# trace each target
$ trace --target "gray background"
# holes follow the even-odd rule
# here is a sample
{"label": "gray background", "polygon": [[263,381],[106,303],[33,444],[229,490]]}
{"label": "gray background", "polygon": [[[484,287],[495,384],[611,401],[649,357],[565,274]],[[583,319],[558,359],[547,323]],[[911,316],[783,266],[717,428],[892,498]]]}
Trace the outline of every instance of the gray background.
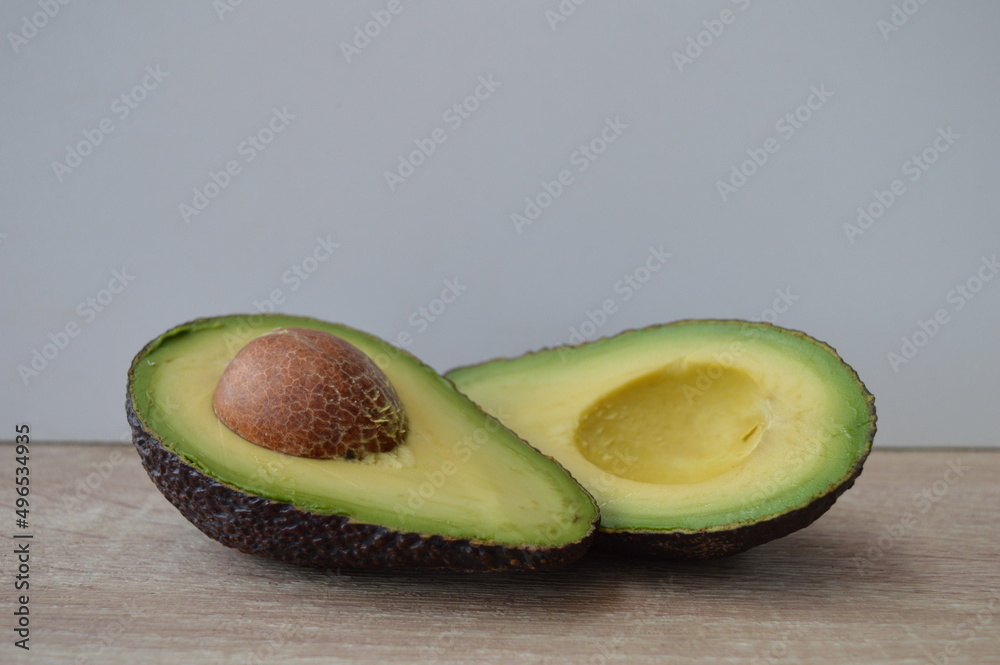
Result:
{"label": "gray background", "polygon": [[[392,340],[409,332],[410,350],[438,369],[565,342],[608,298],[616,310],[600,326],[581,326],[586,338],[686,317],[766,318],[810,333],[836,346],[877,396],[881,445],[995,446],[1000,280],[985,281],[970,300],[955,292],[998,250],[998,4],[982,2],[901,3],[587,2],[557,23],[558,3],[405,3],[363,48],[345,57],[344,46],[390,3],[243,2],[228,12],[209,2],[73,2],[41,15],[49,0],[17,0],[2,5],[0,164],[0,265],[4,289],[2,339],[4,439],[12,438],[14,422],[30,422],[35,439],[117,440],[123,437],[125,374],[133,353],[165,328],[198,316],[250,311],[280,289],[282,311],[341,321]],[[534,222],[517,230],[511,218],[565,169],[574,179]],[[446,138],[393,192],[384,176],[439,127]],[[717,186],[771,138],[778,149],[724,201]],[[233,159],[241,171],[187,223],[181,211]],[[903,193],[861,235],[844,230],[898,178]],[[629,299],[620,283],[660,247],[671,256]],[[251,162],[244,141],[268,126],[275,109],[294,117]],[[112,130],[69,172],[53,166],[105,121]],[[616,119],[624,128],[582,173],[579,150]],[[480,77],[498,83],[457,126],[447,110],[476,92]],[[893,367],[888,356],[916,334],[922,345],[908,362]],[[926,340],[917,331],[940,310],[946,321]],[[440,311],[445,280],[457,281],[461,294]],[[339,244],[325,261],[315,261],[317,237]],[[35,376],[24,371],[46,349],[53,356]],[[928,149],[935,161],[922,170],[907,161]],[[128,286],[103,293],[115,272],[122,273]],[[797,111],[804,120],[791,134],[784,116]],[[814,87],[827,99],[803,110]]]}

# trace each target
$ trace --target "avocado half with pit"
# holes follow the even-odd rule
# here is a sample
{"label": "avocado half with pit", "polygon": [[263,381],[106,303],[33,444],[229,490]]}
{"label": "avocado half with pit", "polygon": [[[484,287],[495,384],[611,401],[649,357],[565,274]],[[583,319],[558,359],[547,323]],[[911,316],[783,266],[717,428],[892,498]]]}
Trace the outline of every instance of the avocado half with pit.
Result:
{"label": "avocado half with pit", "polygon": [[594,537],[599,516],[593,500],[558,463],[539,453],[455,390],[451,383],[411,355],[372,336],[339,324],[282,315],[240,315],[191,321],[158,336],[136,355],[128,375],[127,412],[136,448],[151,479],[180,512],[206,534],[228,546],[273,559],[315,567],[389,569],[414,568],[470,571],[543,570],[569,563],[583,554]]}
{"label": "avocado half with pit", "polygon": [[702,559],[734,554],[807,526],[823,514],[860,474],[876,430],[874,400],[857,375],[831,347],[802,333],[763,323],[727,320],[691,320],[631,331],[583,345],[548,349],[513,359],[501,359],[455,370],[447,374],[463,392],[538,449],[560,461],[596,499],[602,512],[598,546],[618,552],[674,558]]}

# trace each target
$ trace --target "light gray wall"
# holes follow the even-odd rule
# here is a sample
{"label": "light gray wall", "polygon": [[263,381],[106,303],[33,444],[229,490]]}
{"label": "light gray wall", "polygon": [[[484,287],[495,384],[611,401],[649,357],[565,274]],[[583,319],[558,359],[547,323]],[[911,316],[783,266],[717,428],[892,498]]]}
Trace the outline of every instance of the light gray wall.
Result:
{"label": "light gray wall", "polygon": [[[996,445],[1000,279],[978,283],[977,271],[1000,251],[998,220],[998,4],[982,2],[629,2],[402,3],[389,15],[390,3],[250,2],[222,12],[225,0],[160,3],[9,0],[0,8],[1,46],[0,262],[4,296],[2,336],[4,439],[12,438],[14,422],[29,421],[36,439],[120,439],[124,432],[125,373],[132,356],[148,340],[174,324],[199,316],[248,311],[278,290],[281,310],[341,321],[390,339],[409,332],[410,350],[439,369],[565,342],[609,298],[616,309],[600,327],[583,326],[589,337],[686,317],[766,317],[831,342],[858,371],[878,398],[881,445],[940,446]],[[442,140],[412,175],[390,187],[384,173],[433,135]],[[511,221],[565,169],[563,189],[530,225]],[[670,257],[631,298],[620,281],[661,248]],[[462,293],[431,323],[421,316],[451,280]],[[374,18],[388,23],[352,54],[343,48]],[[745,164],[748,176],[724,196],[718,187],[753,154],[763,165]],[[593,162],[575,151],[603,134],[614,139]],[[281,130],[261,152],[244,142],[272,123]],[[888,357],[915,335],[922,346],[895,368]],[[206,185],[214,198],[196,215],[181,212]],[[880,196],[888,209],[857,230],[859,205],[878,210]],[[231,162],[234,174],[218,193],[208,183]],[[36,376],[28,373],[35,351],[53,356]],[[448,110],[479,91],[466,118]],[[319,239],[339,245],[314,261]],[[966,284],[979,289],[969,300],[954,289]],[[293,271],[303,265],[316,270],[303,281]],[[66,152],[83,141],[79,162]],[[925,151],[934,164],[913,163]],[[799,110],[798,128],[784,117]]]}

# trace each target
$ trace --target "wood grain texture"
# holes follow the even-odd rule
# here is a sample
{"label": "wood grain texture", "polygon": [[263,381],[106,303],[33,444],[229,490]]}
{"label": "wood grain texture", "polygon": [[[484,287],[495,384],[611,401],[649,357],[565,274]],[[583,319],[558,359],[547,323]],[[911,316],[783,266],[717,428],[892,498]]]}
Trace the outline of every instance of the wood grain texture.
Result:
{"label": "wood grain texture", "polygon": [[[849,664],[866,663],[992,665],[1000,660],[1000,451],[877,451],[872,454],[859,481],[825,516],[807,529],[732,558],[701,563],[623,561],[594,553],[572,568],[549,574],[483,576],[442,573],[324,573],[254,558],[226,548],[199,533],[152,486],[130,445],[32,444],[33,530],[31,585],[32,649],[26,653],[13,647],[11,612],[7,609],[0,662],[44,664],[91,663],[243,664],[248,663],[551,663]],[[14,570],[13,546],[4,547],[4,575]],[[11,510],[14,492],[6,489],[1,503]],[[16,597],[11,585],[6,585],[5,607]],[[6,460],[14,456],[9,446],[2,447]]]}

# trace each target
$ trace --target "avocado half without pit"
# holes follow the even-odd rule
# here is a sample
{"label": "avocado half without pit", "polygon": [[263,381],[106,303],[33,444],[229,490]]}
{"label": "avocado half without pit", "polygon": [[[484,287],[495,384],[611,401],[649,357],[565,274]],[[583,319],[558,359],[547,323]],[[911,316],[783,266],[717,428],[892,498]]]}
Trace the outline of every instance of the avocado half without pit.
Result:
{"label": "avocado half without pit", "polygon": [[857,375],[831,347],[804,334],[761,322],[703,320],[678,322],[630,332],[573,347],[561,347],[454,370],[447,375],[466,394],[535,447],[558,461],[595,497],[602,513],[597,545],[616,552],[668,558],[702,559],[734,554],[805,527],[822,515],[859,475],[876,431],[874,400]]}
{"label": "avocado half without pit", "polygon": [[599,517],[594,501],[557,462],[539,453],[459,393],[447,380],[409,354],[374,337],[342,325],[284,315],[251,315],[201,319],[178,326],[151,341],[136,356],[129,371],[127,412],[135,444],[150,478],[177,509],[204,533],[230,547],[269,558],[313,567],[389,569],[414,568],[472,571],[545,570],[569,563],[582,556],[594,537]]}

